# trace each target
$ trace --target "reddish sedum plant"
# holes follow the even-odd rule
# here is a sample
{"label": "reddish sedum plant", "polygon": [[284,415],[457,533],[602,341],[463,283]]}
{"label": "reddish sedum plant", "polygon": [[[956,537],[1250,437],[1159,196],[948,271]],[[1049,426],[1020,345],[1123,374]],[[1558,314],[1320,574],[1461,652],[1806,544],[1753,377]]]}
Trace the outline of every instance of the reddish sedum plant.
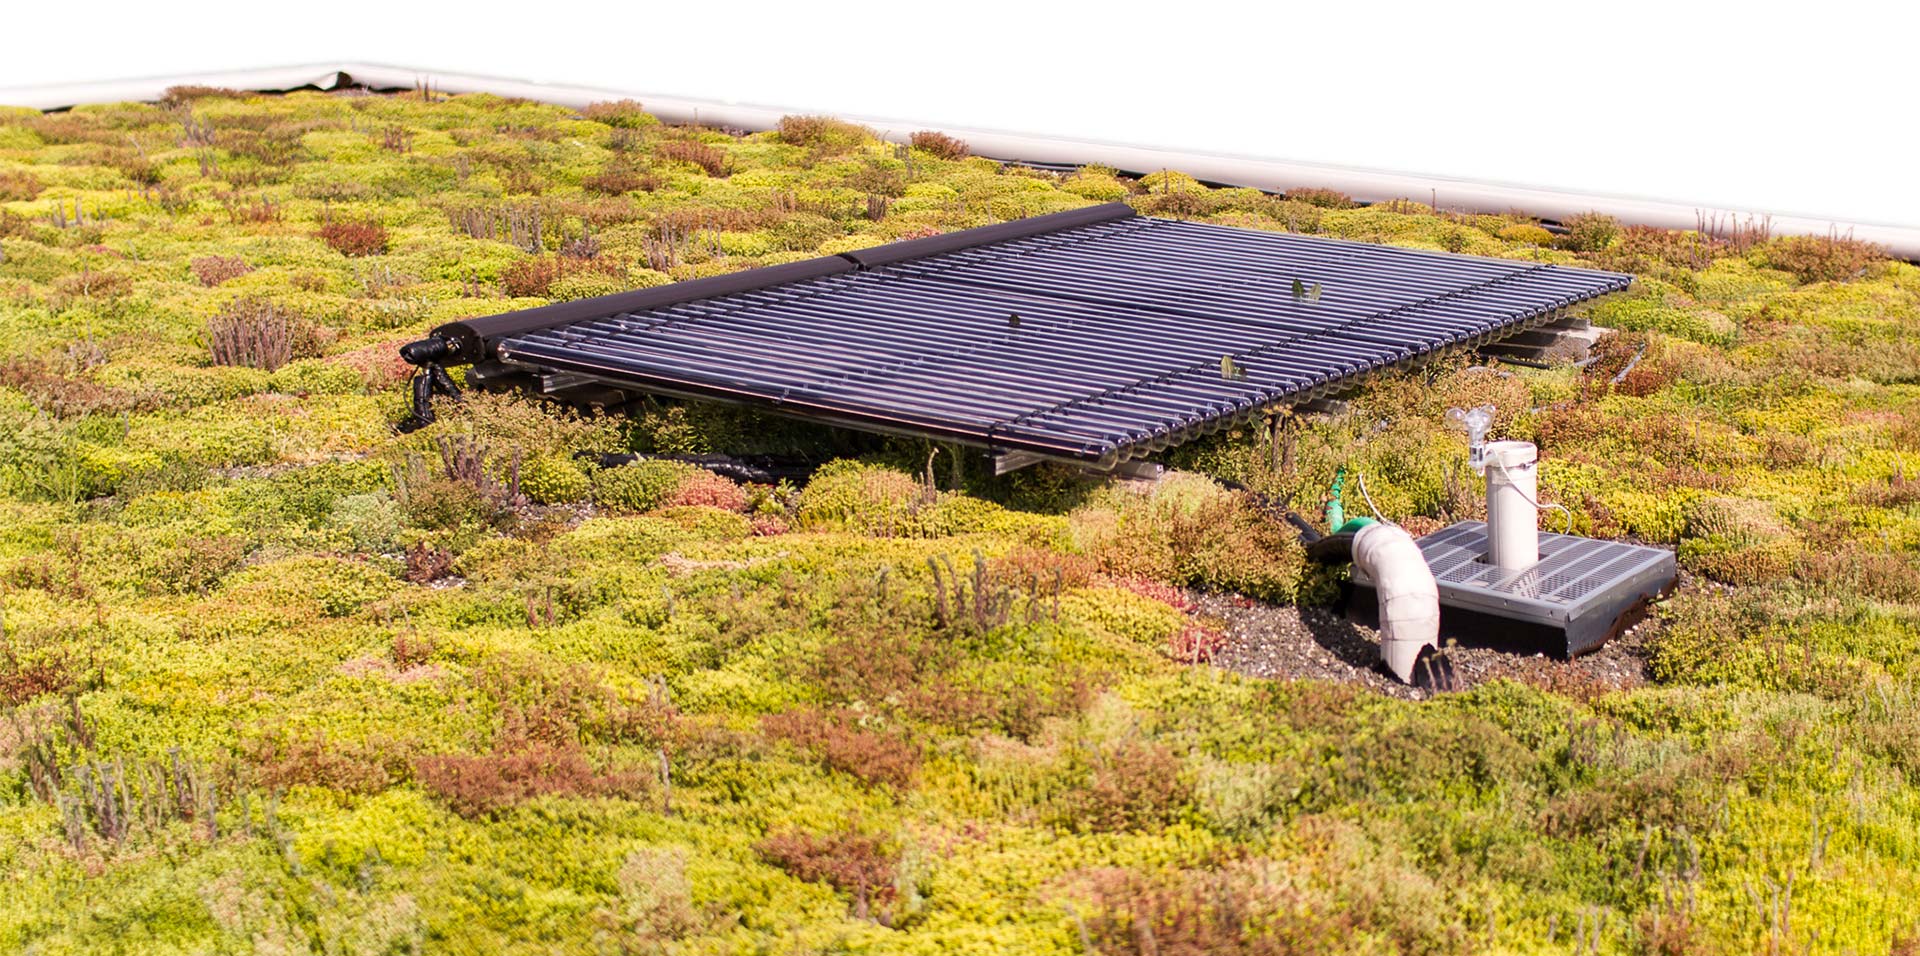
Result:
{"label": "reddish sedum plant", "polygon": [[661,144],[656,152],[658,158],[669,161],[689,163],[700,168],[710,176],[721,177],[727,174],[729,167],[728,155],[721,149],[707,144],[688,140],[671,140]]}
{"label": "reddish sedum plant", "polygon": [[590,103],[582,112],[582,117],[587,120],[618,128],[635,128],[653,124],[653,118],[648,115],[640,102],[630,99]]}
{"label": "reddish sedum plant", "polygon": [[748,503],[748,495],[741,486],[724,477],[706,472],[688,476],[668,501],[668,506],[683,506],[694,505],[712,507],[730,511],[743,511]]}
{"label": "reddish sedum plant", "polygon": [[349,257],[362,257],[383,254],[389,246],[388,232],[380,224],[369,222],[328,222],[317,231],[317,237],[337,252]]}
{"label": "reddish sedum plant", "polygon": [[1884,257],[1877,246],[1848,237],[1832,236],[1793,236],[1776,240],[1764,249],[1762,255],[1767,265],[1790,273],[1804,282],[1837,281],[1853,278],[1864,273],[1871,265]]}
{"label": "reddish sedum plant", "polygon": [[607,796],[629,794],[644,788],[645,777],[635,773],[600,772],[591,765],[579,744],[529,741],[485,754],[475,755],[449,754],[419,758],[413,766],[419,782],[458,815],[470,819],[493,817],[515,805],[544,796]]}
{"label": "reddish sedum plant", "polygon": [[756,850],[763,859],[798,879],[828,884],[852,896],[854,915],[860,918],[870,918],[872,904],[890,902],[894,895],[893,879],[898,860],[897,854],[879,837],[851,831],[822,835],[789,831],[772,835],[756,845]]}
{"label": "reddish sedum plant", "polygon": [[516,261],[504,271],[500,281],[504,292],[511,297],[543,297],[548,295],[555,283],[564,278],[585,273],[616,275],[621,271],[618,264],[610,260],[557,256],[536,256]]}
{"label": "reddish sedum plant", "polygon": [[963,159],[971,155],[969,146],[965,141],[934,130],[920,130],[911,135],[910,144],[913,149],[919,150],[941,159],[950,160]]}
{"label": "reddish sedum plant", "polygon": [[205,256],[192,259],[191,268],[197,280],[202,286],[211,287],[217,286],[229,280],[251,272],[252,268],[237,256]]}
{"label": "reddish sedum plant", "polygon": [[813,753],[828,767],[850,774],[867,782],[905,788],[920,764],[920,751],[901,734],[864,729],[858,724],[858,715],[844,710],[828,711],[804,708],[764,717],[763,726],[769,736],[790,742]]}

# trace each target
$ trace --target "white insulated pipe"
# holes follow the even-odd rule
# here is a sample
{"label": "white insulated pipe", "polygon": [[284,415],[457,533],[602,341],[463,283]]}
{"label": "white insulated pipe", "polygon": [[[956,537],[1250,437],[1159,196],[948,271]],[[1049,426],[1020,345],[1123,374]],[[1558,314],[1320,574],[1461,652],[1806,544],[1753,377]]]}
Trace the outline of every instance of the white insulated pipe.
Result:
{"label": "white insulated pipe", "polygon": [[1410,534],[1398,526],[1382,522],[1368,525],[1356,532],[1352,544],[1352,561],[1373,584],[1378,598],[1382,657],[1391,672],[1404,683],[1412,684],[1422,648],[1438,648],[1440,610],[1437,584],[1420,548]]}
{"label": "white insulated pipe", "polygon": [[1504,569],[1523,570],[1538,563],[1537,448],[1530,442],[1508,440],[1486,443],[1482,452],[1486,478],[1487,536],[1491,563]]}
{"label": "white insulated pipe", "polygon": [[[914,131],[930,128],[966,141],[976,154],[1000,160],[1062,166],[1101,164],[1137,174],[1172,168],[1208,182],[1280,192],[1306,187],[1334,189],[1365,203],[1409,199],[1467,212],[1496,214],[1516,210],[1557,222],[1579,213],[1598,211],[1628,223],[1687,231],[1706,223],[1764,225],[1775,234],[1816,235],[1839,234],[1876,244],[1895,256],[1920,262],[1920,228],[1794,215],[1419,174],[1169,149],[883,118],[844,116],[848,120],[870,126],[891,142],[906,142]],[[637,98],[649,112],[669,123],[695,123],[757,131],[774,128],[782,116],[807,111],[602,88],[538,83],[498,77],[354,62],[342,62],[89,83],[0,89],[0,104],[56,109],[91,103],[158,100],[173,85],[202,85],[271,92],[309,87],[331,89],[350,83],[381,89],[426,87],[449,93],[485,92],[579,108],[596,101]]]}

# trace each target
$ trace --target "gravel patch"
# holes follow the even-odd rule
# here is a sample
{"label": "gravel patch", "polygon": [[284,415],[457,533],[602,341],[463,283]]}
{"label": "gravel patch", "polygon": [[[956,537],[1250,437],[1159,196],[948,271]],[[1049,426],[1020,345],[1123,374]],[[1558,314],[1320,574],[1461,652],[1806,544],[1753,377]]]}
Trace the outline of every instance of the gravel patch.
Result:
{"label": "gravel patch", "polygon": [[[1434,691],[1400,683],[1379,661],[1378,630],[1349,622],[1339,608],[1276,606],[1229,595],[1197,594],[1195,614],[1220,626],[1226,642],[1213,654],[1212,666],[1260,678],[1333,680],[1358,684],[1383,695],[1414,700],[1429,698]],[[1460,690],[1500,678],[1518,680],[1553,691],[1581,697],[1648,684],[1646,639],[1651,623],[1642,622],[1596,651],[1567,662],[1541,654],[1523,655],[1493,648],[1453,644],[1444,651],[1454,671],[1453,689]]]}

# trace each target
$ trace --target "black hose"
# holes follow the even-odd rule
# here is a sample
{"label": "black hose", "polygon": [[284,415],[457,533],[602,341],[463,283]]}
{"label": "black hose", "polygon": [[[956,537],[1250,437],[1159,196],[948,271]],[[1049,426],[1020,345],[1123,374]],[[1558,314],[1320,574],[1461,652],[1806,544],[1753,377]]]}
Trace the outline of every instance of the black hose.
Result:
{"label": "black hose", "polygon": [[462,391],[441,365],[430,361],[425,363],[411,381],[411,413],[397,425],[398,430],[405,433],[414,431],[436,422],[436,415],[432,406],[432,399],[435,394],[443,395],[454,401],[461,401]]}
{"label": "black hose", "polygon": [[1300,538],[1303,544],[1311,544],[1321,540],[1325,537],[1322,533],[1303,517],[1289,509],[1285,515],[1285,519],[1299,531]]}
{"label": "black hose", "polygon": [[1263,494],[1236,480],[1223,478],[1215,479],[1228,490],[1246,494],[1253,500],[1258,508],[1270,516],[1283,520],[1295,528],[1302,544],[1310,544],[1321,539],[1323,534],[1301,515],[1287,507],[1287,500]]}
{"label": "black hose", "polygon": [[741,483],[776,484],[783,480],[804,481],[818,468],[818,463],[809,460],[776,456],[756,456],[741,458],[718,454],[661,455],[582,453],[580,457],[594,461],[602,468],[616,467],[637,461],[658,460],[686,463]]}
{"label": "black hose", "polygon": [[452,344],[440,336],[431,336],[399,347],[399,353],[403,360],[419,368],[411,383],[412,392],[411,413],[396,426],[402,432],[412,432],[433,423],[436,419],[431,400],[436,393],[458,402],[462,397],[461,390],[440,363],[452,354]]}

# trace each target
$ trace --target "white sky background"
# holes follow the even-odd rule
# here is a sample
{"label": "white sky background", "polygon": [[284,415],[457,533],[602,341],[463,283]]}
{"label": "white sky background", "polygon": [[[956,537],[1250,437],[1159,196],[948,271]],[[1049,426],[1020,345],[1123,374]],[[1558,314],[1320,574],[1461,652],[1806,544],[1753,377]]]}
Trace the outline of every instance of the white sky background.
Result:
{"label": "white sky background", "polygon": [[16,0],[7,5],[0,87],[351,60],[916,120],[1501,181],[1859,221],[1920,225],[1920,4],[1836,1],[1786,6],[1617,0],[1601,3],[1277,3],[1267,4],[1035,2],[707,2],[343,4],[216,0],[172,7]]}

